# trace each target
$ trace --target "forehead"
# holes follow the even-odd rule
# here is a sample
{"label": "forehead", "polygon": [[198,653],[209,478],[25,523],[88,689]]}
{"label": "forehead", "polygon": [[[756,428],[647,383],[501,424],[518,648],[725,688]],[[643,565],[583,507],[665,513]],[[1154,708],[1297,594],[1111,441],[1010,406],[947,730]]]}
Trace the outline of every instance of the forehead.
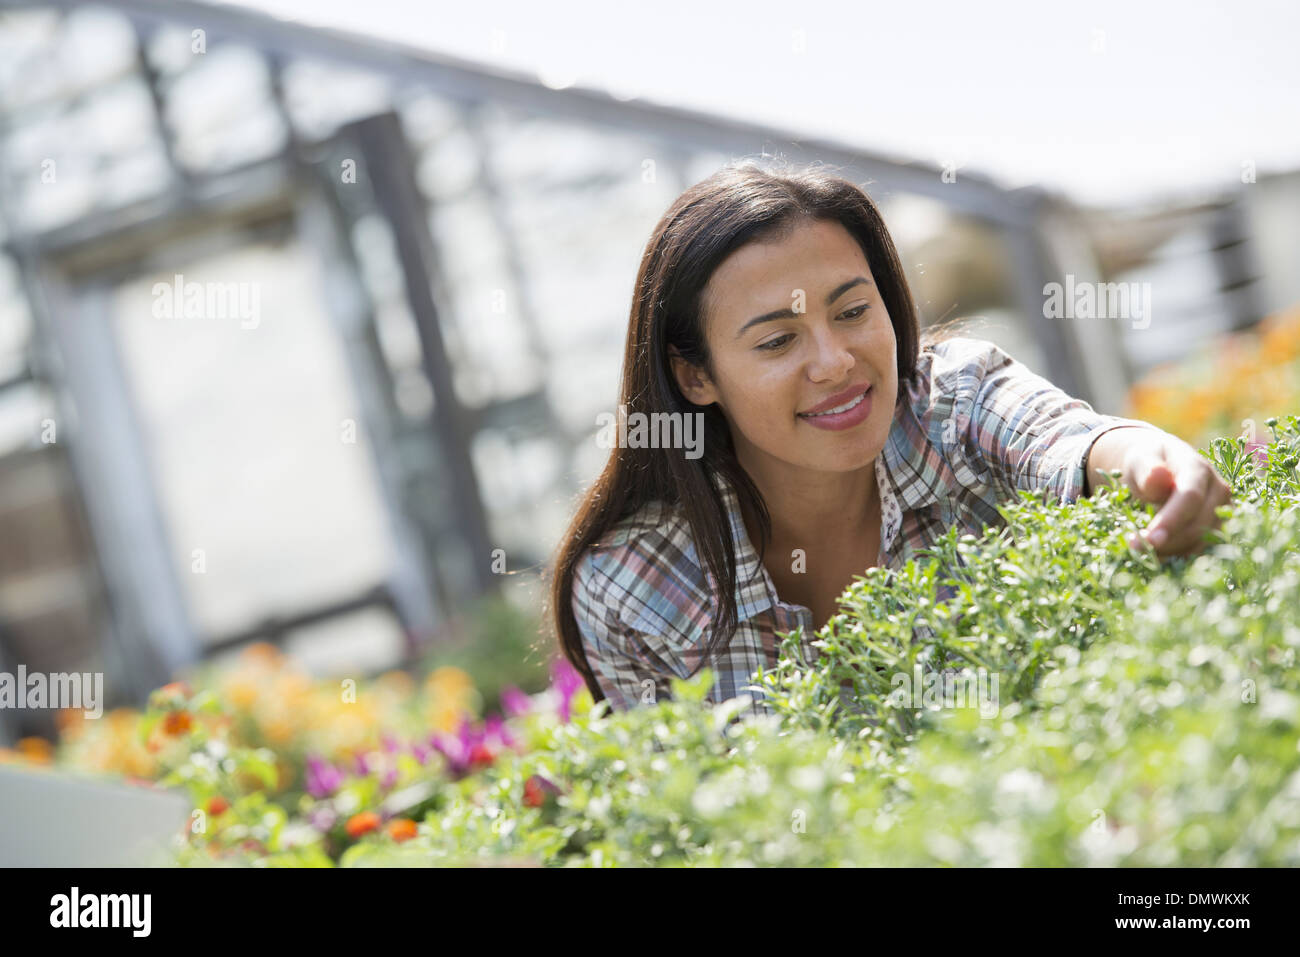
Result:
{"label": "forehead", "polygon": [[837,221],[800,221],[786,234],[747,244],[731,253],[714,272],[707,285],[704,298],[707,316],[726,324],[743,322],[755,314],[789,306],[795,290],[800,289],[806,293],[808,302],[820,301],[822,294],[847,279],[860,275],[875,281],[861,247],[848,231]]}

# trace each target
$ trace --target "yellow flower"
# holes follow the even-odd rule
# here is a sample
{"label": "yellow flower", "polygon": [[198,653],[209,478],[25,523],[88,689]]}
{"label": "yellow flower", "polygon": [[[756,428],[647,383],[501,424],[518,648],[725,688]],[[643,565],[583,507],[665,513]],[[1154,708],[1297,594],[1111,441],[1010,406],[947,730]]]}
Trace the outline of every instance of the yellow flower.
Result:
{"label": "yellow flower", "polygon": [[431,672],[426,680],[426,691],[436,694],[454,694],[463,693],[473,688],[473,682],[470,676],[463,670],[452,666],[442,666]]}
{"label": "yellow flower", "polygon": [[222,695],[233,707],[242,710],[252,710],[259,696],[259,689],[256,683],[242,676],[236,675],[223,684]]}

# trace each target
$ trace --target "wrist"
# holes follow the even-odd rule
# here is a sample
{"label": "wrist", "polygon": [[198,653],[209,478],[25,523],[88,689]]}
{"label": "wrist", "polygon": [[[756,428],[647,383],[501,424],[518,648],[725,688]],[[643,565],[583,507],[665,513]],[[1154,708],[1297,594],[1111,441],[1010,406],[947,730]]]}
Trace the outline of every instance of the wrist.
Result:
{"label": "wrist", "polygon": [[1162,441],[1165,433],[1156,427],[1142,423],[1125,424],[1109,429],[1098,437],[1090,448],[1085,467],[1085,495],[1091,495],[1098,486],[1111,483],[1111,472],[1123,473],[1125,459],[1130,449],[1139,445],[1149,447],[1151,443]]}

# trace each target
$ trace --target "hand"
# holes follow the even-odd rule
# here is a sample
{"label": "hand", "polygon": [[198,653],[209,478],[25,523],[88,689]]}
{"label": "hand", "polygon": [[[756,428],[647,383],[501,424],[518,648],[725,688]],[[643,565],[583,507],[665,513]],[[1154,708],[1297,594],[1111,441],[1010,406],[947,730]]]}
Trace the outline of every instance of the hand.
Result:
{"label": "hand", "polygon": [[1153,430],[1123,430],[1130,441],[1122,459],[1121,478],[1138,500],[1158,506],[1157,513],[1142,533],[1130,542],[1136,546],[1149,545],[1160,557],[1197,554],[1206,546],[1205,533],[1221,526],[1221,520],[1214,510],[1231,501],[1231,489],[1208,460],[1186,443],[1169,434]]}

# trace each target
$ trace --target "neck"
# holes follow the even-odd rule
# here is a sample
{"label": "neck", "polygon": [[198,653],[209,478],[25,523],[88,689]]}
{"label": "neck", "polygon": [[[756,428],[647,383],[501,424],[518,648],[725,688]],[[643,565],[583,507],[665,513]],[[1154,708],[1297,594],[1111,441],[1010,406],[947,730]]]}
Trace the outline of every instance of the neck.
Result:
{"label": "neck", "polygon": [[[850,472],[805,472],[792,475],[771,475],[740,462],[761,493],[767,506],[772,525],[772,542],[782,546],[805,547],[811,543],[835,542],[858,536],[871,525],[879,504],[874,460],[865,467]],[[757,525],[747,513],[745,517],[752,543],[758,546]]]}

